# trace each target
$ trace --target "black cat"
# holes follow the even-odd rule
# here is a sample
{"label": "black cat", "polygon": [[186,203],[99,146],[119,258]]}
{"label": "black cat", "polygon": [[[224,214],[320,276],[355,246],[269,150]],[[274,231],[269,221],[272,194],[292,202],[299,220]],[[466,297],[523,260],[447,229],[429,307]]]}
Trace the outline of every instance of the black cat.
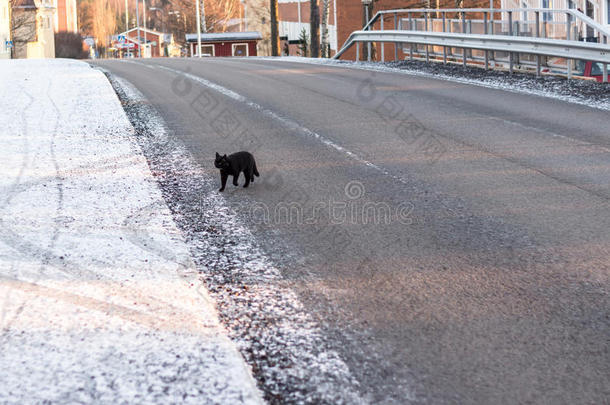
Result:
{"label": "black cat", "polygon": [[245,183],[243,187],[248,187],[251,181],[254,182],[254,176],[260,177],[259,175],[253,155],[245,151],[241,151],[227,156],[226,154],[222,156],[217,153],[214,164],[216,168],[220,169],[221,179],[221,187],[218,191],[222,192],[225,188],[227,180],[229,175],[233,176],[233,182],[234,186],[238,186],[238,179],[240,172],[244,172],[246,179]]}

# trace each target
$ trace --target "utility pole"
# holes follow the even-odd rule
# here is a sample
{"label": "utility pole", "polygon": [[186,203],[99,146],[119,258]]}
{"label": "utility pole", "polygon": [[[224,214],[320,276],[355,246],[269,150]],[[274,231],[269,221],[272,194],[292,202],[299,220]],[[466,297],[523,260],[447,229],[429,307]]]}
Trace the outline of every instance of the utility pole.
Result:
{"label": "utility pole", "polygon": [[320,22],[319,5],[318,0],[310,0],[310,56],[314,58],[319,58],[320,54],[320,45],[319,30]]}
{"label": "utility pole", "polygon": [[139,59],[140,57],[141,59],[141,50],[140,31],[139,12],[139,0],[136,0],[136,14],[137,34],[138,54]]}
{"label": "utility pole", "polygon": [[[146,0],[143,0],[143,15],[144,35],[144,39],[145,49],[148,49],[147,41],[146,24]],[[145,55],[146,57],[146,52]]]}
{"label": "utility pole", "polygon": [[197,55],[200,59],[201,57],[201,25],[200,4],[200,0],[196,0],[196,22],[197,26],[198,44]]}
{"label": "utility pole", "polygon": [[129,17],[128,4],[128,0],[125,0],[125,31],[128,31],[129,29]]}
{"label": "utility pole", "polygon": [[271,31],[271,40],[272,56],[279,56],[279,43],[278,20],[278,0],[270,0],[270,9]]}

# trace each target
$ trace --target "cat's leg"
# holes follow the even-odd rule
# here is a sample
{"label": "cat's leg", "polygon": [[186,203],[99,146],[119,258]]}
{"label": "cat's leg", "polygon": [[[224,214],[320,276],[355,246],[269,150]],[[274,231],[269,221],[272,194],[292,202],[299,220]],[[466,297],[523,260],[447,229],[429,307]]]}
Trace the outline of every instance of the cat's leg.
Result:
{"label": "cat's leg", "polygon": [[228,177],[228,174],[226,173],[221,172],[221,188],[219,189],[219,193],[220,192],[224,191]]}
{"label": "cat's leg", "polygon": [[233,184],[234,186],[238,186],[238,180],[240,172],[237,172],[233,177]]}
{"label": "cat's leg", "polygon": [[245,183],[243,187],[246,188],[249,186],[251,180],[252,174],[250,170],[246,170],[245,172],[244,170],[245,182]]}

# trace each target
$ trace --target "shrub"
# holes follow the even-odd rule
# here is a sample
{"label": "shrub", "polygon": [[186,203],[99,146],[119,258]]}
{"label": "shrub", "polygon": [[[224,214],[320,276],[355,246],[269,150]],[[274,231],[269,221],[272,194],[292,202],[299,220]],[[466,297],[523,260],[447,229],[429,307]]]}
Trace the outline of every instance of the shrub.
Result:
{"label": "shrub", "polygon": [[55,34],[55,56],[58,58],[63,58],[84,59],[88,57],[88,53],[83,50],[83,41],[80,34],[72,32],[62,31]]}

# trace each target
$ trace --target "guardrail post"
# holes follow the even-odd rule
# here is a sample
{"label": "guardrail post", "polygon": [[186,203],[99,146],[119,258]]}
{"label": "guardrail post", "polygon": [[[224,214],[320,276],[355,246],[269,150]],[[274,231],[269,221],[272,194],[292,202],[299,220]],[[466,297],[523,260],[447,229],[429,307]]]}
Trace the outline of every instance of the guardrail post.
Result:
{"label": "guardrail post", "polygon": [[[490,29],[489,31],[491,35],[494,35],[494,30],[495,32],[494,25],[494,21],[495,17],[494,15],[494,11],[492,10],[490,14]],[[495,52],[493,51],[491,51],[491,58],[494,62],[494,67],[495,65]]]}
{"label": "guardrail post", "polygon": [[[516,36],[520,36],[520,26],[519,21],[516,21],[514,22],[515,26],[515,30]],[[519,53],[515,53],[515,61],[519,66],[520,62],[520,55]]]}
{"label": "guardrail post", "polygon": [[[412,13],[409,12],[408,14],[409,22],[409,30],[413,31],[413,24]],[[413,45],[411,42],[409,45],[409,55],[411,62],[413,59]]]}
{"label": "guardrail post", "polygon": [[[446,12],[443,11],[442,14],[442,29],[444,33],[446,30]],[[443,46],[443,64],[447,65],[447,47],[445,46]]]}
{"label": "guardrail post", "polygon": [[[402,18],[399,18],[398,23],[399,30],[402,30]],[[404,54],[404,43],[401,42],[400,45],[401,50]]]}
{"label": "guardrail post", "polygon": [[[462,19],[462,33],[465,34],[466,32],[466,28],[465,13],[463,12],[461,13]],[[466,57],[467,59],[466,52],[466,48],[462,48],[462,56],[463,54],[462,63],[464,68],[465,68],[467,64]]]}
{"label": "guardrail post", "polygon": [[[385,58],[384,53],[385,44],[384,42],[380,42],[381,52],[381,62],[385,62]],[[384,14],[381,14],[380,21],[380,28],[382,32],[384,29]]]}
{"label": "guardrail post", "polygon": [[[509,36],[513,36],[513,20],[512,11],[508,11],[509,23]],[[513,56],[513,52],[509,52],[509,73],[513,75],[514,63]]]}
{"label": "guardrail post", "polygon": [[548,25],[546,20],[544,21],[543,22],[543,33],[542,37],[547,38],[548,38]]}
{"label": "guardrail post", "polygon": [[[484,34],[488,35],[488,12],[484,12]],[[489,51],[487,50],[486,49],[484,53],[485,59],[485,69],[488,70],[489,68]]]}
{"label": "guardrail post", "polygon": [[[394,61],[397,62],[398,60],[398,42],[395,42],[394,45]],[[398,18],[397,13],[394,13],[394,29],[396,30],[400,29],[398,27]]]}
{"label": "guardrail post", "polygon": [[[367,40],[366,44],[367,48],[367,61],[370,62],[372,58],[371,57],[371,42]],[[371,22],[370,21],[369,9],[368,5],[365,5],[365,13],[366,11],[365,17],[367,25]],[[372,29],[373,24],[372,24],[368,26],[367,31],[371,31]]]}
{"label": "guardrail post", "polygon": [[[428,29],[428,12],[424,12],[425,30],[427,33]],[[425,48],[426,62],[429,63],[429,46],[425,44]]]}
{"label": "guardrail post", "polygon": [[[571,32],[570,28],[571,24],[571,16],[570,14],[566,14],[566,40],[571,40]],[[572,59],[568,58],[566,58],[567,70],[567,74],[568,80],[572,80]]]}
{"label": "guardrail post", "polygon": [[[535,36],[536,38],[540,36],[540,22],[539,18],[540,16],[540,12],[536,10],[535,15]],[[536,77],[539,78],[541,77],[541,55],[537,53],[536,58]]]}

